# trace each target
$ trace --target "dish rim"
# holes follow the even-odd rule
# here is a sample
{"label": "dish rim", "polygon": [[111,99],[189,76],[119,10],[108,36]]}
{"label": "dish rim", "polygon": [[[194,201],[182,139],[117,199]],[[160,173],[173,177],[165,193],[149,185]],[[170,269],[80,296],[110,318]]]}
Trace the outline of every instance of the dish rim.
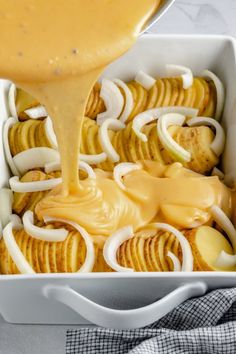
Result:
{"label": "dish rim", "polygon": [[[0,274],[0,281],[27,280],[36,280],[57,279],[82,279],[86,280],[95,279],[136,279],[159,278],[172,278],[186,280],[190,277],[194,279],[199,278],[204,279],[209,277],[213,279],[213,277],[222,279],[224,277],[236,279],[236,272],[222,271],[198,271],[196,272],[107,272],[73,273],[46,273],[24,274]],[[167,34],[145,33],[137,40],[152,39],[154,38],[163,39],[171,38],[170,39],[186,40],[190,38],[194,40],[200,39],[201,40],[227,40],[233,44],[233,46],[235,57],[235,70],[236,68],[236,39],[232,35],[216,34]],[[10,81],[5,79],[0,79],[4,81]]]}

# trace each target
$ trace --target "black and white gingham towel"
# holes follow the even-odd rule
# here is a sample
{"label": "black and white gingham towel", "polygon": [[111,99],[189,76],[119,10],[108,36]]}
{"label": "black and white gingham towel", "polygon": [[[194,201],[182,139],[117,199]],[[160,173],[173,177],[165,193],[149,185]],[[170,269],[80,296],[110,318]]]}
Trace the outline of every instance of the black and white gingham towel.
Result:
{"label": "black and white gingham towel", "polygon": [[179,306],[174,310],[153,325],[143,329],[123,331],[98,328],[84,328],[67,331],[66,354],[156,354],[236,354],[236,288],[231,289],[223,289],[214,291],[208,294],[203,297],[189,300]]}

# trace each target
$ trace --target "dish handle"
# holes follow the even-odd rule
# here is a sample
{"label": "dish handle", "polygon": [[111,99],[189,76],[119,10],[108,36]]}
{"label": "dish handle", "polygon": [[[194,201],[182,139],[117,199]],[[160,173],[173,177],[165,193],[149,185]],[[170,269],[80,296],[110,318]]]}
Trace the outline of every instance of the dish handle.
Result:
{"label": "dish handle", "polygon": [[128,310],[118,310],[102,306],[80,294],[67,285],[55,285],[49,284],[44,287],[43,292],[47,298],[60,302],[68,306],[91,323],[104,327],[118,329],[132,329],[144,327],[160,319],[180,304],[190,298],[204,295],[207,290],[207,285],[203,282],[196,282],[183,284],[162,298],[155,302],[146,306],[140,308]]}

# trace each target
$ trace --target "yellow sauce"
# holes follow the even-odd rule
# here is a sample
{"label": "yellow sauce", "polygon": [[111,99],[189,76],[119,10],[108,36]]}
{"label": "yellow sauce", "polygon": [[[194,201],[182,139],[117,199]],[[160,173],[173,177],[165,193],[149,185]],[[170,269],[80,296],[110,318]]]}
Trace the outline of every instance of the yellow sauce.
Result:
{"label": "yellow sauce", "polygon": [[99,236],[107,236],[122,226],[133,225],[135,230],[148,223],[157,220],[166,221],[181,227],[190,227],[207,222],[210,216],[207,210],[214,204],[221,206],[229,215],[231,211],[230,192],[219,181],[216,177],[209,178],[200,176],[175,165],[167,169],[156,164],[144,163],[143,170],[131,173],[123,179],[127,191],[123,192],[112,179],[98,172],[96,180],[88,179],[79,182],[78,173],[78,162],[81,130],[87,99],[92,88],[105,66],[128,50],[133,44],[148,19],[160,7],[161,0],[67,0],[18,0],[12,1],[0,0],[0,38],[1,42],[0,57],[0,76],[11,79],[45,105],[48,112],[52,119],[58,142],[62,167],[63,185],[56,188],[43,200],[37,205],[36,212],[39,218],[47,215],[76,221],[99,240]]}
{"label": "yellow sauce", "polygon": [[[58,191],[60,187],[54,189],[47,198],[43,199],[36,207],[36,212],[40,218],[47,215],[72,220],[83,226],[91,235],[101,235],[108,236],[115,231],[120,228],[128,225],[132,225],[135,231],[153,221],[164,221],[180,227],[189,228],[195,227],[206,223],[210,218],[209,208],[215,204],[223,208],[229,216],[231,211],[230,196],[230,191],[219,181],[218,177],[205,177],[187,170],[179,164],[173,173],[173,166],[164,169],[157,163],[151,163],[151,167],[155,172],[155,176],[150,174],[146,165],[142,171],[133,171],[124,177],[124,184],[126,187],[126,191],[121,190],[113,179],[106,178],[98,172],[96,180],[86,179],[80,182],[82,186],[79,201],[77,195],[71,195],[64,198]],[[168,174],[172,167],[171,178],[166,177]],[[159,174],[157,171],[159,166]]]}

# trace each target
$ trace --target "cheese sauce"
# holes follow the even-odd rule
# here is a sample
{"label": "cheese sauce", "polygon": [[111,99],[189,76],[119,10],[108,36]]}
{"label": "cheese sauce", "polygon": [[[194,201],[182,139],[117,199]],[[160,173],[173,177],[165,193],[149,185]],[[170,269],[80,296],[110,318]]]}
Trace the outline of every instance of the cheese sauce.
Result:
{"label": "cheese sauce", "polygon": [[45,105],[48,113],[52,119],[58,142],[61,159],[63,184],[55,189],[37,205],[36,212],[39,218],[47,215],[76,221],[93,235],[107,236],[120,227],[132,224],[135,230],[153,220],[164,220],[182,227],[190,227],[207,222],[209,218],[208,208],[213,204],[225,207],[225,211],[230,215],[230,193],[215,177],[211,178],[193,175],[179,166],[171,170],[146,163],[143,170],[131,173],[123,180],[128,190],[123,192],[113,180],[98,172],[96,180],[88,179],[79,182],[78,165],[81,131],[87,99],[94,84],[106,66],[128,50],[133,44],[146,22],[161,4],[161,0],[66,0],[0,0],[0,76],[11,79]]}

